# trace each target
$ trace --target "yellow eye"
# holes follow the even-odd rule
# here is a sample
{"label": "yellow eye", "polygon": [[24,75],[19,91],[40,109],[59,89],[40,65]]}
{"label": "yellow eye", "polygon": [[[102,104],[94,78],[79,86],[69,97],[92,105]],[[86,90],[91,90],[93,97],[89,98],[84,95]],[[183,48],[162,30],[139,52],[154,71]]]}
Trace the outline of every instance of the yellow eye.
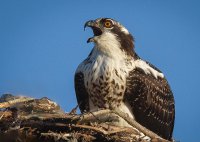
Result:
{"label": "yellow eye", "polygon": [[104,26],[104,27],[109,28],[113,27],[112,26],[112,25],[111,21],[105,21]]}

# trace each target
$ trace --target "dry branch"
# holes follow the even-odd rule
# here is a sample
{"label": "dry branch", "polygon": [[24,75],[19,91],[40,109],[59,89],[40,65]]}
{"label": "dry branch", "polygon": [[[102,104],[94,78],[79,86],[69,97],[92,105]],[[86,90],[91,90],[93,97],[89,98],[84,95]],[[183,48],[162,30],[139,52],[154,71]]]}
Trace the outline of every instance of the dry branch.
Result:
{"label": "dry branch", "polygon": [[[101,110],[94,112],[83,114],[82,115],[74,114],[75,109],[70,113],[64,113],[56,103],[52,101],[47,98],[36,99],[25,97],[16,96],[8,95],[3,95],[0,99],[0,142],[41,142],[45,141],[50,142],[83,142],[81,141],[90,142],[116,142],[139,142],[137,141],[145,142],[147,135],[153,142],[168,142],[157,135],[147,129],[128,117],[124,113],[117,110],[109,111],[111,110]],[[134,127],[125,127],[115,126],[113,122],[119,121],[119,117],[123,119],[128,123]]]}

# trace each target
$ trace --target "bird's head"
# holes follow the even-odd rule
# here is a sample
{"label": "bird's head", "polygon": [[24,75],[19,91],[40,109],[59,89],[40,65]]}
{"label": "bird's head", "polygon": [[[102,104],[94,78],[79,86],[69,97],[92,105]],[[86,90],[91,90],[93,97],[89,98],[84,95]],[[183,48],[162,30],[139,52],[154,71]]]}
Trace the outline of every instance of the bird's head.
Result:
{"label": "bird's head", "polygon": [[126,28],[118,22],[110,18],[99,18],[95,20],[90,20],[85,23],[84,28],[84,29],[87,27],[91,27],[93,31],[94,35],[94,36],[88,39],[87,42],[93,42],[95,43],[97,48],[105,53],[110,54],[111,54],[115,51],[124,52],[128,55],[133,55],[134,41],[133,37],[132,36]]}

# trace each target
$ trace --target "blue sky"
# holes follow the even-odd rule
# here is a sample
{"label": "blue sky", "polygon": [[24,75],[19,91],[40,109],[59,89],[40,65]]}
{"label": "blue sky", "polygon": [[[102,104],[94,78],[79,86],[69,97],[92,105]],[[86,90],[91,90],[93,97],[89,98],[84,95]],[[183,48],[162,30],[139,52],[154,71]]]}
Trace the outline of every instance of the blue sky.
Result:
{"label": "blue sky", "polygon": [[166,0],[168,1],[150,0],[139,1],[134,0],[124,1],[105,0],[99,1],[86,0],[82,1],[52,0],[0,0],[0,94],[7,93],[11,93],[15,95],[24,95],[39,98],[46,96],[59,103],[65,111],[69,111],[76,106],[76,101],[73,80],[74,73],[78,64],[88,55],[94,44],[87,44],[86,40],[93,35],[89,29],[84,32],[83,27],[84,23],[88,20],[103,17],[108,17],[113,18],[119,21],[134,35],[135,39],[136,52],[144,59],[149,61],[163,71],[169,82],[174,93],[176,104],[176,118],[174,136],[176,140],[185,141],[196,142],[200,134],[200,105],[199,101],[200,97],[199,81],[200,63],[200,27],[200,2],[196,1]]}

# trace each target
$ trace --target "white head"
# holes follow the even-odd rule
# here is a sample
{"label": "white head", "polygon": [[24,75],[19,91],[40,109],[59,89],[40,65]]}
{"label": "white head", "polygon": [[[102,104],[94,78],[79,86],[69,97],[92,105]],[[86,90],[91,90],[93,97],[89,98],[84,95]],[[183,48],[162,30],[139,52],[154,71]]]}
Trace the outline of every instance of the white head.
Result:
{"label": "white head", "polygon": [[113,53],[119,53],[118,56],[120,53],[120,52],[124,54],[134,56],[134,40],[132,36],[124,26],[123,26],[118,22],[110,18],[99,18],[95,20],[90,20],[86,22],[84,27],[91,27],[93,31],[94,35],[93,37],[89,38],[87,42],[94,42],[96,46],[94,47],[97,48],[98,48],[98,50],[107,55],[112,56],[110,55],[115,56],[115,54],[113,55]]}

